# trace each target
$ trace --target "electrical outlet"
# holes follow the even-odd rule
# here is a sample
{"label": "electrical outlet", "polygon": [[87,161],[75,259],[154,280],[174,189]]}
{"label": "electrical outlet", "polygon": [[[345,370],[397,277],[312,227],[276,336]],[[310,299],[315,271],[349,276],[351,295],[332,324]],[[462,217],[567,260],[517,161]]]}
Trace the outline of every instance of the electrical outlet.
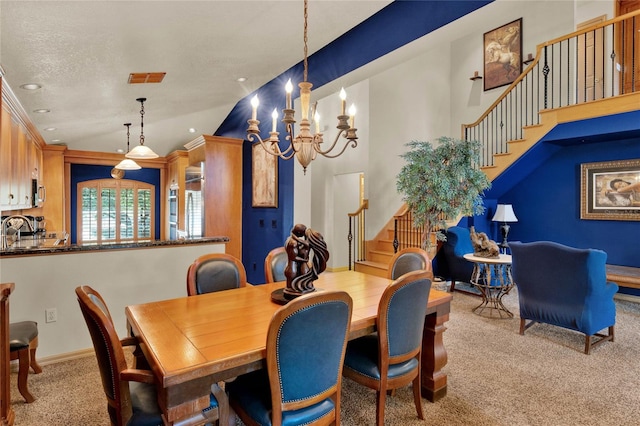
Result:
{"label": "electrical outlet", "polygon": [[56,322],[57,320],[57,309],[55,308],[47,308],[49,309],[45,309],[45,322],[47,323]]}

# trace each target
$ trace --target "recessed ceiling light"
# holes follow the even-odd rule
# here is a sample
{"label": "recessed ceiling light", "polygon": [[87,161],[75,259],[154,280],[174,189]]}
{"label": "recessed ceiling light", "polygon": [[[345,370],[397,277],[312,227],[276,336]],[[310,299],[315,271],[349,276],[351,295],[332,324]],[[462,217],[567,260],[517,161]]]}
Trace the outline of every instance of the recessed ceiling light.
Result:
{"label": "recessed ceiling light", "polygon": [[196,133],[197,131],[197,129],[195,128],[189,128],[188,131],[190,133]]}
{"label": "recessed ceiling light", "polygon": [[239,77],[238,79],[237,77],[237,82],[243,82],[247,81],[247,78],[245,77]]}
{"label": "recessed ceiling light", "polygon": [[121,148],[119,148],[115,150],[117,151],[115,152],[120,153],[124,153],[124,150]]}
{"label": "recessed ceiling light", "polygon": [[54,127],[49,127],[47,128],[43,129],[46,131],[53,131],[57,129]]}
{"label": "recessed ceiling light", "polygon": [[36,83],[27,83],[20,86],[20,87],[25,90],[36,90],[41,88],[42,86]]}
{"label": "recessed ceiling light", "polygon": [[35,113],[49,113],[50,111],[50,109],[46,109],[42,108],[44,109],[38,109],[32,111]]}
{"label": "recessed ceiling light", "polygon": [[53,139],[52,138],[51,143],[58,143],[62,140],[58,139]]}

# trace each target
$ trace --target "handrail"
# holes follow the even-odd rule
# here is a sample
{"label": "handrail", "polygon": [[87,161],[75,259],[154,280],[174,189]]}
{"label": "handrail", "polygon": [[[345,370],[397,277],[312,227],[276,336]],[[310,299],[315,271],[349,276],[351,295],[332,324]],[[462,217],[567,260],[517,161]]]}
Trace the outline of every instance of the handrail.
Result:
{"label": "handrail", "polygon": [[[625,30],[633,34],[639,29],[634,18],[640,16],[639,10],[588,27],[537,45],[535,58],[525,69],[475,122],[461,125],[462,138],[468,140],[472,139],[480,141],[483,145],[480,166],[492,166],[494,154],[507,153],[507,142],[524,138],[524,127],[540,124],[540,112],[547,109],[568,106],[632,92],[640,91],[637,63],[640,59],[640,44],[625,38]],[[593,54],[585,54],[587,35],[593,36],[600,44],[593,50]],[[586,73],[590,66],[602,75],[591,76]],[[587,88],[589,84],[593,85],[592,89]]]}
{"label": "handrail", "polygon": [[[365,213],[369,206],[368,199],[364,199],[363,201],[356,211],[352,213],[348,213],[349,228],[348,233],[348,267],[350,271],[355,261],[360,261],[365,260],[366,252],[366,247],[365,232],[366,220]],[[355,238],[355,246],[353,243]]]}

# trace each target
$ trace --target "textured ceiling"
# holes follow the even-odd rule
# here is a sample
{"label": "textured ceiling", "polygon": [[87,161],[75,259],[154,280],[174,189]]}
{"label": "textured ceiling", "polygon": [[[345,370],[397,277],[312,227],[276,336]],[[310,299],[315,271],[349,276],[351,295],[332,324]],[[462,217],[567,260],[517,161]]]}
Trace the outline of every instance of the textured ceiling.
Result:
{"label": "textured ceiling", "polygon": [[[298,1],[20,1],[2,0],[0,4],[0,64],[5,72],[5,78],[47,143],[64,143],[71,149],[111,152],[126,147],[126,122],[131,122],[131,146],[138,143],[140,124],[140,105],[135,98],[145,97],[144,131],[146,144],[162,156],[179,148],[199,134],[212,134],[239,100],[303,59],[303,2]],[[391,1],[337,1],[311,0],[309,6],[309,55],[387,5]],[[126,82],[131,72],[167,72],[163,83],[130,85]],[[26,83],[38,83],[44,87],[35,91],[22,90],[19,86]],[[32,111],[43,108],[50,109],[48,114],[37,114]],[[190,127],[197,128],[197,135],[187,133]],[[247,77],[247,82],[237,83],[238,77]]]}

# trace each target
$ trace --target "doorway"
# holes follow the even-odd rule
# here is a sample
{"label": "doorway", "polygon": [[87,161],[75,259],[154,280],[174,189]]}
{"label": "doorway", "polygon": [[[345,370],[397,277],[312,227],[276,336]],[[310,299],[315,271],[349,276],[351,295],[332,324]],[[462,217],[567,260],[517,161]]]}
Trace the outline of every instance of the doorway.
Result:
{"label": "doorway", "polygon": [[[616,44],[619,54],[620,84],[621,94],[630,93],[640,91],[640,59],[634,53],[633,46],[640,46],[640,17],[636,16],[633,20],[626,20],[616,25]],[[618,0],[617,5],[617,17],[640,9],[640,0]],[[621,40],[624,40],[624,49],[620,49],[623,44]]]}

